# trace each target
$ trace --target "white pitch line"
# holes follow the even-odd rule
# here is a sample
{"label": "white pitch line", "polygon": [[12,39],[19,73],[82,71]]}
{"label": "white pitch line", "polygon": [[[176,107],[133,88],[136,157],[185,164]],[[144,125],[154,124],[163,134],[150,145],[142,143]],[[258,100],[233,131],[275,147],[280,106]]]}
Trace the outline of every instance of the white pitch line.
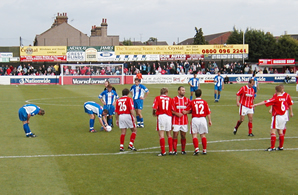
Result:
{"label": "white pitch line", "polygon": [[[0,156],[0,159],[7,159],[26,158],[37,158],[56,157],[69,157],[88,156],[104,156],[115,155],[134,154],[146,154],[159,153],[156,151],[154,151],[150,152],[145,150],[159,149],[160,147],[158,146],[156,147],[144,148],[140,149],[136,152],[129,151],[113,153],[100,153],[80,154],[62,154],[42,155],[31,155],[11,156]],[[208,152],[216,153],[229,152],[244,152],[259,151],[263,151],[266,149],[236,149],[234,150],[208,150]],[[206,143],[217,143],[226,142],[245,141],[253,141],[271,139],[269,138],[252,138],[250,139],[239,139],[225,140],[209,141]],[[286,148],[283,150],[287,151],[291,151],[298,150],[298,148]],[[286,139],[297,139],[298,137],[286,137]],[[194,151],[185,151],[188,153],[192,153]],[[190,143],[186,145],[193,145]],[[143,151],[145,152],[140,152]]]}

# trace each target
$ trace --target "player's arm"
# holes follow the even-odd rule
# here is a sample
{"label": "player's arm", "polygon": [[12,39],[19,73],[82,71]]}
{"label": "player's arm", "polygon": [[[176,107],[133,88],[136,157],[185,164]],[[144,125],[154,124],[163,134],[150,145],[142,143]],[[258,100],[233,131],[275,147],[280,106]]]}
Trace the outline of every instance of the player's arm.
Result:
{"label": "player's arm", "polygon": [[116,125],[119,126],[119,116],[117,112],[115,113],[116,121]]}
{"label": "player's arm", "polygon": [[290,116],[293,117],[294,113],[293,115],[292,105],[290,105],[289,108],[290,112]]}
{"label": "player's arm", "polygon": [[106,127],[103,123],[104,120],[105,124],[107,124],[106,119],[103,115],[101,119],[101,117],[98,117],[99,121],[101,125],[104,129],[106,131],[107,130]]}
{"label": "player's arm", "polygon": [[153,108],[152,115],[155,116],[156,116],[156,109]]}
{"label": "player's arm", "polygon": [[175,111],[173,110],[172,109],[172,114],[175,115],[180,118],[181,116],[182,118],[183,114]]}
{"label": "player's arm", "polygon": [[144,100],[148,95],[149,93],[149,89],[145,94],[143,98]]}
{"label": "player's arm", "polygon": [[224,89],[224,79],[222,79],[222,89]]}
{"label": "player's arm", "polygon": [[191,87],[193,87],[190,82],[190,80],[188,83],[190,86]]}
{"label": "player's arm", "polygon": [[253,108],[257,106],[264,105],[267,103],[264,101],[263,101],[258,103],[256,104],[255,104],[252,106]]}
{"label": "player's arm", "polygon": [[209,122],[209,126],[213,125],[212,124],[211,118],[211,114],[210,114],[205,117],[207,117]]}
{"label": "player's arm", "polygon": [[239,103],[240,96],[236,95],[236,103],[239,108],[240,105],[240,101]]}

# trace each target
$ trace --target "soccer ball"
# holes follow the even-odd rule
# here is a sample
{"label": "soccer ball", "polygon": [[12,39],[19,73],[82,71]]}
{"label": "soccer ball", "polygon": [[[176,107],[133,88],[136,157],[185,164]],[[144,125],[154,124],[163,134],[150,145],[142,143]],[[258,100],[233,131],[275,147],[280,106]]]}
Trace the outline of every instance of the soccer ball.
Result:
{"label": "soccer ball", "polygon": [[107,133],[108,131],[109,133],[112,129],[112,127],[110,126],[106,126]]}

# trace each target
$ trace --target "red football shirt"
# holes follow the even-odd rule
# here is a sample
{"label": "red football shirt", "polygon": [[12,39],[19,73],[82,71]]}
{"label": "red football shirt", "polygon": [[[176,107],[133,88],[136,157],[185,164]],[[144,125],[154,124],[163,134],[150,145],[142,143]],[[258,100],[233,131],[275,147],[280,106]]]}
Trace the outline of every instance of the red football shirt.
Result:
{"label": "red football shirt", "polygon": [[153,108],[154,109],[156,109],[156,114],[157,116],[163,114],[165,114],[169,116],[172,116],[173,104],[173,102],[171,98],[165,95],[160,95],[162,96],[158,96],[154,99]]}
{"label": "red football shirt", "polygon": [[254,97],[254,90],[253,88],[249,88],[247,84],[246,86],[241,87],[239,91],[235,94],[238,96],[240,96],[240,101],[239,99],[240,104],[246,107],[251,108],[252,108]]}
{"label": "red football shirt", "polygon": [[[190,100],[188,98],[184,97],[179,97],[177,96],[173,98],[173,111],[177,112],[178,113],[182,113],[183,110],[186,110],[187,106],[190,104]],[[173,115],[172,122],[173,125],[187,125],[188,123],[188,116],[186,115],[181,116],[183,117],[179,117],[175,115]]]}
{"label": "red football shirt", "polygon": [[200,98],[195,98],[197,99],[192,100],[190,104],[188,106],[186,110],[191,110],[192,112],[192,118],[197,117],[205,117],[210,114],[211,114],[210,108],[209,107],[206,101]]}
{"label": "red football shirt", "polygon": [[134,108],[133,100],[129,97],[128,96],[124,96],[120,98],[116,101],[116,106],[115,111],[118,115],[125,114],[131,114],[130,110],[133,110]]}
{"label": "red football shirt", "polygon": [[284,115],[286,111],[289,107],[289,106],[293,104],[292,100],[291,99],[287,93],[282,93],[284,94],[276,95],[275,93],[271,99],[267,100],[265,100],[265,104],[268,108],[268,106],[272,106],[272,116],[280,115]]}

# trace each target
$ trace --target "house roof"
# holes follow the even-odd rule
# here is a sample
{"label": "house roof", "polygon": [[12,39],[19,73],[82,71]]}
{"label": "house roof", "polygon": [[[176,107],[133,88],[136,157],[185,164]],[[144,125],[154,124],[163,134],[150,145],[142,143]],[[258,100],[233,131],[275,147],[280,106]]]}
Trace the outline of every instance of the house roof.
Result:
{"label": "house roof", "polygon": [[[204,36],[205,40],[209,42],[213,40],[226,34],[226,33],[230,33],[230,31],[226,31],[228,32],[217,33],[217,34],[206,35]],[[194,38],[189,38],[185,40],[177,44],[180,45],[192,45],[194,41]]]}

